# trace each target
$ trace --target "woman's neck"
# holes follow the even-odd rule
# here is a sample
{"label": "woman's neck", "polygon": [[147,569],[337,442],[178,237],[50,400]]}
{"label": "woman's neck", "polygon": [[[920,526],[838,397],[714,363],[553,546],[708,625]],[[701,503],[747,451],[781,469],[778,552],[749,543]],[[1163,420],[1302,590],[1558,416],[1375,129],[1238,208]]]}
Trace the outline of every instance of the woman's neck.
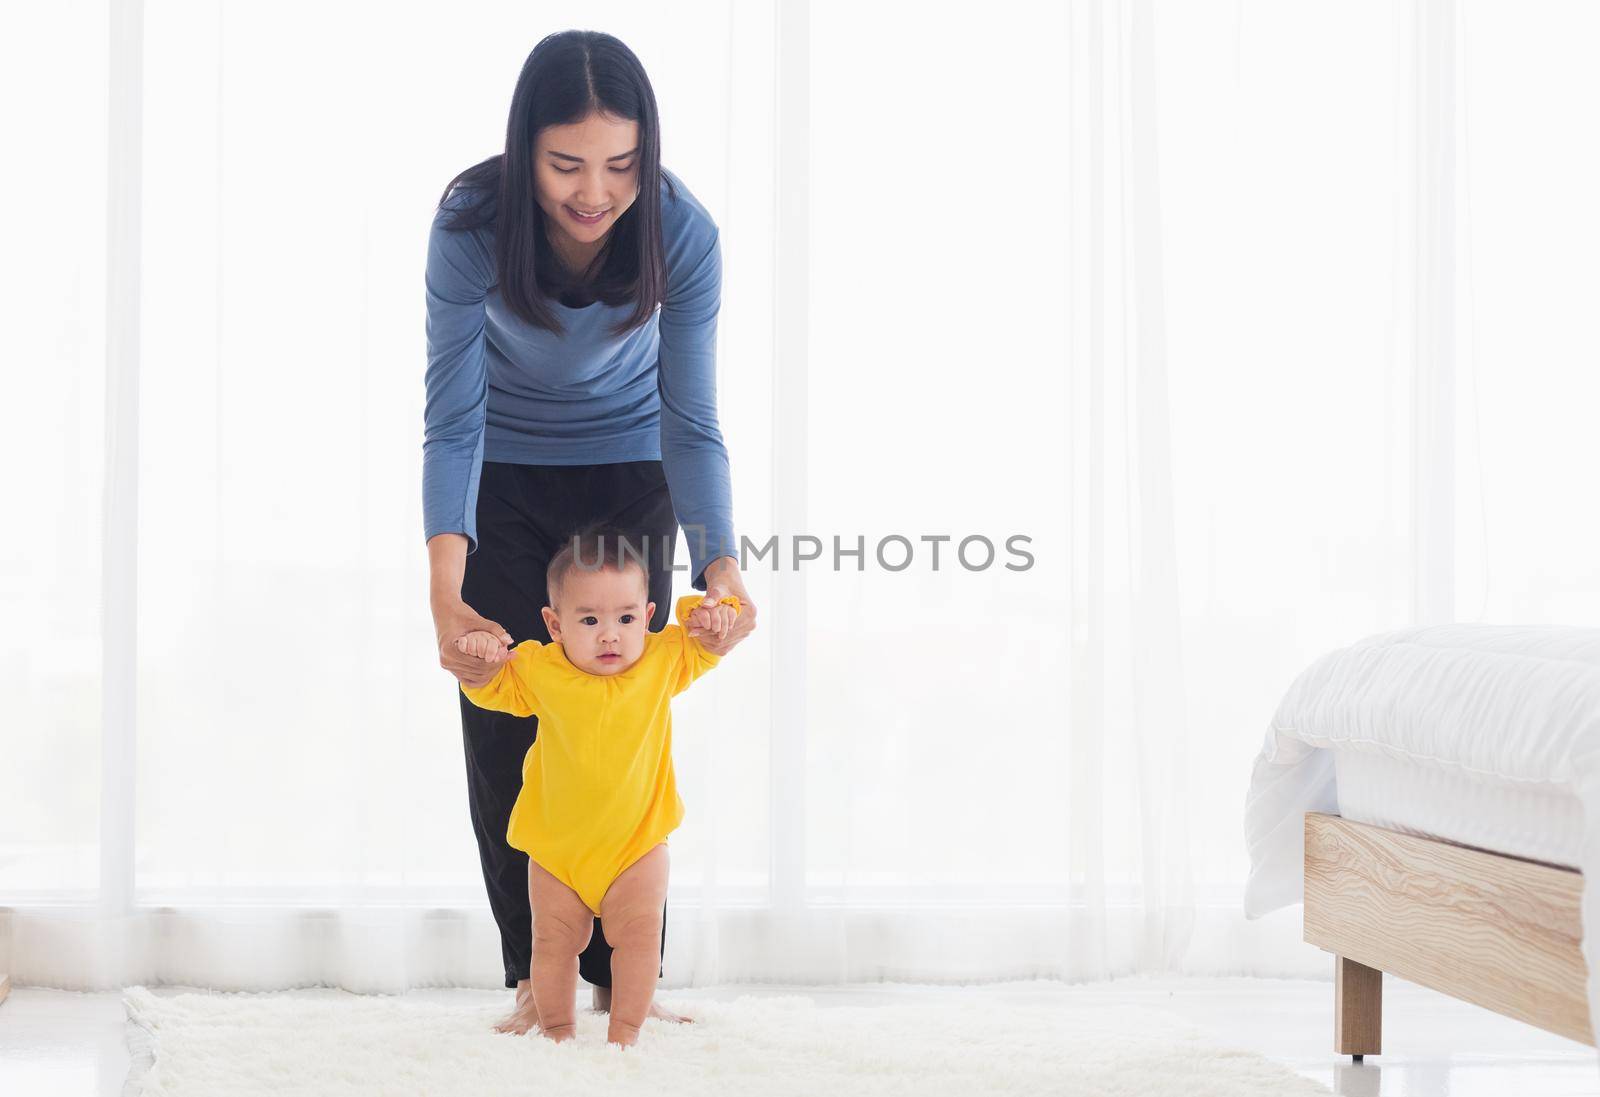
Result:
{"label": "woman's neck", "polygon": [[589,280],[591,266],[603,247],[606,236],[591,244],[584,244],[573,240],[557,229],[549,228],[546,234],[558,261],[573,277],[581,282]]}

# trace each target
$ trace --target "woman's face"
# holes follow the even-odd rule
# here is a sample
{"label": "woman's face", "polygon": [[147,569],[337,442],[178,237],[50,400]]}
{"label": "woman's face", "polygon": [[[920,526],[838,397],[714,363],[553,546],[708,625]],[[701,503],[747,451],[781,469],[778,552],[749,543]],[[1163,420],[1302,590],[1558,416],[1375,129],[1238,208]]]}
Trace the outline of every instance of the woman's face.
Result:
{"label": "woman's face", "polygon": [[631,206],[638,194],[639,124],[596,113],[577,123],[545,127],[536,137],[534,154],[537,201],[551,224],[580,245],[598,245],[619,217]]}

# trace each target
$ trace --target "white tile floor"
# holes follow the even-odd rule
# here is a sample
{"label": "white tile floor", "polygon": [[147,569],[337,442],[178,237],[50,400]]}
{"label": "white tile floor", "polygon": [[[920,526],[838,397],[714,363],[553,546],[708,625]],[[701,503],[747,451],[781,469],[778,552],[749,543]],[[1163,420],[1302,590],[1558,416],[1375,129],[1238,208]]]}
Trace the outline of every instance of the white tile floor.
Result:
{"label": "white tile floor", "polygon": [[[1072,986],[1037,982],[957,988],[879,984],[829,988],[736,986],[661,992],[667,1001],[691,1003],[698,998],[730,1000],[744,994],[797,993],[813,998],[820,1006],[888,1002],[931,997],[1022,1003],[1061,998],[1139,1005],[1170,1010],[1213,1032],[1219,1041],[1262,1052],[1348,1097],[1600,1097],[1600,1069],[1593,1049],[1391,978],[1385,980],[1384,1053],[1359,1066],[1331,1053],[1331,983],[1289,980],[1141,978]],[[0,1007],[0,1094],[4,1097],[119,1097],[130,1066],[124,1031],[126,1020],[119,996],[17,988]],[[510,1000],[510,992],[431,990],[411,992],[422,999]],[[317,989],[296,994],[333,995],[343,992]]]}

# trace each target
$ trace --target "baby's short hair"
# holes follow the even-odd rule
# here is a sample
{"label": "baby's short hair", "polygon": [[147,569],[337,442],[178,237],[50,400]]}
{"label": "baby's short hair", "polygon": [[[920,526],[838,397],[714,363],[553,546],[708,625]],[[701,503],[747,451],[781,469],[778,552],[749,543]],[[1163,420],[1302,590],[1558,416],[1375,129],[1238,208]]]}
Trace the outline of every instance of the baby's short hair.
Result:
{"label": "baby's short hair", "polygon": [[581,530],[571,535],[551,560],[546,573],[548,598],[552,608],[557,606],[559,593],[568,574],[575,569],[625,571],[636,568],[647,591],[649,582],[649,539],[634,532],[613,526],[599,526]]}

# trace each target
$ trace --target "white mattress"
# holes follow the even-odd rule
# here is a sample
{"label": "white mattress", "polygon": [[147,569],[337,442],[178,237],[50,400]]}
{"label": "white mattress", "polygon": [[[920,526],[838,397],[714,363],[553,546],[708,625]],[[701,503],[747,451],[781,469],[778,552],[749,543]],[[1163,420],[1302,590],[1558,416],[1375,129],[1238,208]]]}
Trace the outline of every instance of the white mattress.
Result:
{"label": "white mattress", "polygon": [[1339,749],[1333,751],[1339,814],[1347,819],[1565,867],[1579,867],[1583,822],[1582,805],[1571,791],[1483,782],[1447,769],[1366,752]]}
{"label": "white mattress", "polygon": [[1252,772],[1244,825],[1253,867],[1245,891],[1245,914],[1252,918],[1303,899],[1303,818],[1306,811],[1333,812],[1351,819],[1583,870],[1583,953],[1588,964],[1590,1013],[1600,1027],[1600,628],[1443,625],[1378,634],[1320,657],[1298,676],[1280,703]]}

